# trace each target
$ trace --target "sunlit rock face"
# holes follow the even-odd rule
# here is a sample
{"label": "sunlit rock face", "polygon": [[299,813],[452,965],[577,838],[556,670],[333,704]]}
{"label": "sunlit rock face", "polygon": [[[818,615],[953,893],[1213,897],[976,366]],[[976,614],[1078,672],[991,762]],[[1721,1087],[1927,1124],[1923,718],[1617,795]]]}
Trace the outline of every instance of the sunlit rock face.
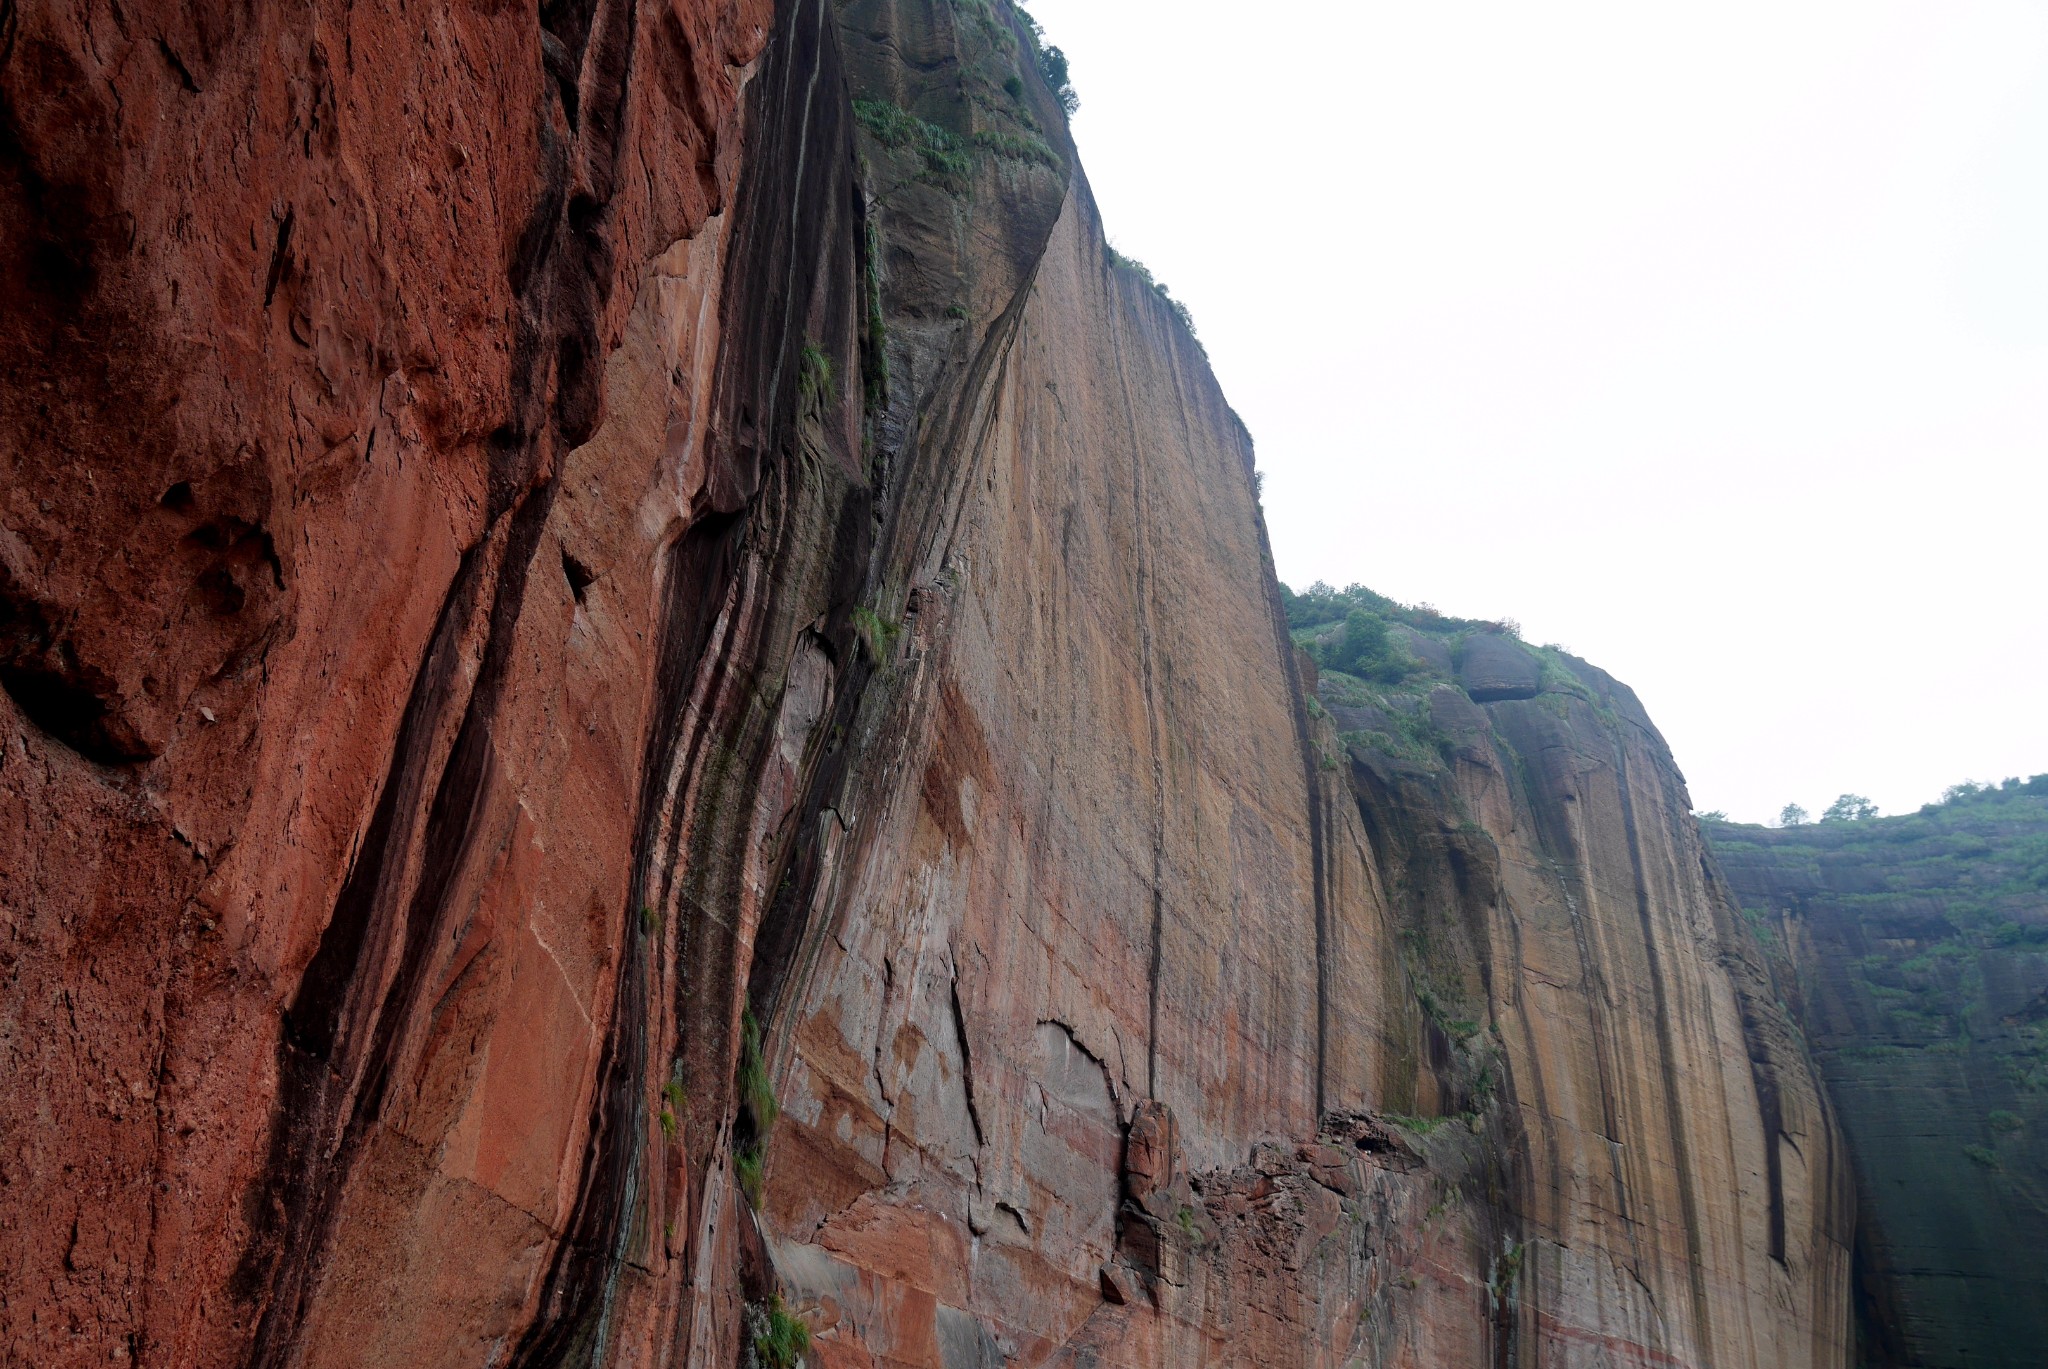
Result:
{"label": "sunlit rock face", "polygon": [[1109,251],[1027,20],[999,0],[611,0],[587,6],[5,7],[0,24],[5,481],[0,559],[0,895],[9,1089],[0,1104],[0,1346],[23,1364],[535,1366],[770,1363],[793,1316],[820,1365],[1846,1365],[1851,1187],[1828,1108],[1692,821],[1677,769],[1629,692],[1591,668],[1478,626],[1402,628],[1399,685],[1315,677],[1271,573],[1247,437],[1165,293]]}
{"label": "sunlit rock face", "polygon": [[1898,817],[1771,830],[1715,823],[1707,829],[1723,868],[1773,966],[1781,992],[1800,1020],[1838,1110],[1858,1182],[1855,1286],[1865,1364],[2017,1367],[2037,1363],[2048,1335],[2048,1068],[2048,776]]}

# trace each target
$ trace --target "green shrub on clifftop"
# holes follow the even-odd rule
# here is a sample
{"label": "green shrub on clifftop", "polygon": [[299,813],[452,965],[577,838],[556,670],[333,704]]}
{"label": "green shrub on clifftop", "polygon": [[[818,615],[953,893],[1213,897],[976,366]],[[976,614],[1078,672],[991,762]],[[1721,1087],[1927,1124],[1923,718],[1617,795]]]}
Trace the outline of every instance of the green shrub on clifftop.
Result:
{"label": "green shrub on clifftop", "polygon": [[1376,613],[1361,607],[1350,611],[1339,634],[1320,650],[1319,664],[1378,683],[1398,683],[1410,673],[1414,663],[1408,653],[1391,639],[1388,622]]}
{"label": "green shrub on clifftop", "polygon": [[1206,358],[1206,348],[1202,345],[1190,311],[1183,303],[1173,296],[1167,286],[1156,279],[1148,267],[1136,259],[1126,256],[1112,245],[1107,249],[1112,267],[1131,273],[1170,309]]}

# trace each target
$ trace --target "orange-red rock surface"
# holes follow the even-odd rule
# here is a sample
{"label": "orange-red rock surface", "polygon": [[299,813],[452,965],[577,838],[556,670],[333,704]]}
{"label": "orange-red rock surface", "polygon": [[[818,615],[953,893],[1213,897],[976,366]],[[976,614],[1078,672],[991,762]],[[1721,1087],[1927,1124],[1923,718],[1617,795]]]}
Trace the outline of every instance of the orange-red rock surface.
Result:
{"label": "orange-red rock surface", "polygon": [[1456,756],[1425,774],[1346,751],[1312,699],[1278,607],[1244,434],[1173,309],[1108,251],[1026,21],[998,0],[558,0],[539,6],[0,4],[0,833],[0,1359],[27,1364],[544,1366],[742,1363],[772,1293],[809,1326],[817,1365],[1846,1365],[1848,1192],[1826,1103],[1713,884],[1672,762],[1628,692],[1585,667],[1576,690],[1521,689],[1512,655],[1429,699]]}
{"label": "orange-red rock surface", "polygon": [[740,85],[774,18],[766,0],[660,4],[79,4],[7,4],[0,45],[0,432],[0,677],[8,696],[0,794],[7,1088],[0,1117],[0,1359],[20,1364],[479,1363],[529,1325],[605,1116],[597,1099],[626,966],[637,814],[675,545],[705,505],[707,379],[717,350],[720,241],[738,179]]}

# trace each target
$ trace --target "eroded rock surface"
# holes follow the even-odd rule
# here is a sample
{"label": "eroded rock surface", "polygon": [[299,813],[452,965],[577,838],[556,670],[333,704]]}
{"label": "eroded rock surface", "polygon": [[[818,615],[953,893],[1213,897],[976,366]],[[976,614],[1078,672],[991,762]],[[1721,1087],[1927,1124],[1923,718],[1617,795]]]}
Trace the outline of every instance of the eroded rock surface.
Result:
{"label": "eroded rock surface", "polygon": [[1027,19],[1000,0],[605,0],[529,7],[48,5],[0,10],[1,319],[0,704],[0,1054],[0,1354],[34,1365],[738,1364],[780,1296],[824,1365],[1841,1365],[1846,1358],[1848,1185],[1826,1106],[1703,855],[1675,767],[1625,688],[1507,640],[1414,641],[1441,679],[1324,709],[1288,631],[1255,496],[1251,445],[1171,302],[1108,249]]}

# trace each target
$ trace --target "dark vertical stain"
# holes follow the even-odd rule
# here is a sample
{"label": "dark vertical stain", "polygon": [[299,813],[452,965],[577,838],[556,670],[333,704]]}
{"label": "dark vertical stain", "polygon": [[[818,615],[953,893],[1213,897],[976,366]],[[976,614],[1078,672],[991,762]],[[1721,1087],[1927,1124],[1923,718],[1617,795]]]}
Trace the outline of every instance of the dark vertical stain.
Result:
{"label": "dark vertical stain", "polygon": [[[426,794],[433,736],[452,702],[460,647],[476,612],[486,556],[481,547],[463,558],[408,704],[384,791],[326,930],[285,1019],[278,1048],[281,1092],[259,1198],[257,1227],[236,1274],[235,1287],[245,1301],[269,1289],[249,1363],[261,1369],[289,1363],[355,1165],[383,1114],[395,1072],[417,1040],[420,996],[448,945],[449,894],[471,842],[476,811],[489,785],[491,727],[504,693],[527,572],[553,499],[550,485],[520,507],[507,531],[483,656],[453,748],[439,775],[425,818],[414,893],[401,910],[396,899],[408,871],[413,817]],[[385,966],[396,961],[390,986],[376,994]]]}
{"label": "dark vertical stain", "polygon": [[1777,1078],[1768,1058],[1760,1052],[1752,1038],[1750,1061],[1753,1081],[1757,1095],[1765,1147],[1769,1213],[1769,1251],[1771,1258],[1782,1265],[1787,1262],[1786,1221],[1782,1169],[1783,1123],[1782,1106]]}
{"label": "dark vertical stain", "polygon": [[[285,1016],[279,1043],[280,1092],[265,1171],[250,1191],[252,1234],[234,1278],[236,1296],[262,1308],[249,1362],[253,1369],[275,1369],[291,1362],[353,1174],[428,1026],[424,1000],[452,943],[453,894],[493,781],[492,728],[503,702],[526,580],[555,496],[549,469],[557,455],[587,439],[599,411],[599,322],[616,275],[600,202],[579,207],[576,224],[565,227],[573,169],[608,196],[624,127],[635,4],[593,3],[550,6],[553,26],[576,39],[576,55],[599,69],[592,85],[607,105],[591,136],[566,147],[540,119],[542,189],[507,270],[519,305],[508,416],[489,440],[488,534],[464,554],[410,697],[377,807],[312,961]],[[431,772],[433,744],[456,701],[458,656],[488,595],[489,615],[479,667],[450,752],[438,775]],[[644,1042],[630,1033],[624,1044],[608,1042],[605,1107],[618,1114],[617,1083],[643,1058]],[[268,302],[287,272],[294,213],[281,220],[265,289]],[[597,1176],[583,1175],[584,1191],[609,1190]],[[629,935],[628,960],[643,951]],[[409,874],[415,891],[399,905]],[[644,980],[635,962],[628,983]]]}
{"label": "dark vertical stain", "polygon": [[602,1363],[606,1318],[627,1253],[643,1164],[653,951],[657,943],[644,929],[641,908],[662,906],[652,888],[663,873],[663,838],[672,817],[663,801],[684,741],[688,699],[701,670],[713,624],[730,588],[744,524],[740,517],[713,515],[694,524],[664,559],[662,627],[636,823],[633,876],[627,906],[620,911],[622,946],[615,1006],[599,1063],[599,1077],[577,1195],[563,1239],[555,1246],[536,1317],[509,1360],[514,1369]]}
{"label": "dark vertical stain", "polygon": [[351,989],[355,986],[371,918],[397,878],[400,853],[394,849],[400,816],[415,809],[421,795],[432,730],[450,700],[460,644],[476,605],[484,548],[480,545],[464,555],[446,596],[425,657],[416,675],[380,798],[317,949],[284,1016],[285,1041],[306,1060],[324,1065],[331,1061]]}
{"label": "dark vertical stain", "polygon": [[264,296],[264,305],[267,309],[274,301],[277,289],[289,266],[289,251],[295,220],[295,208],[288,207],[276,230],[274,247],[267,271]]}
{"label": "dark vertical stain", "polygon": [[[718,812],[741,812],[766,752],[749,692],[727,699],[726,680],[758,664],[718,648],[721,616],[731,618],[730,638],[761,650],[752,622],[768,608],[745,587],[757,580],[776,586],[791,547],[783,524],[800,482],[795,357],[807,340],[807,317],[822,288],[847,294],[857,273],[850,226],[851,135],[828,8],[811,0],[783,0],[773,40],[747,93],[747,149],[723,274],[721,345],[712,389],[709,445],[715,508],[698,516],[661,560],[658,645],[635,817],[633,863],[615,1010],[603,1050],[575,1205],[544,1277],[539,1313],[511,1354],[512,1369],[600,1365],[609,1357],[608,1332],[645,1200],[653,1040],[672,1008],[679,1054],[692,1068],[692,1108],[721,1109],[729,1082],[735,997],[750,980],[769,983],[795,936],[817,861],[808,849],[764,909],[752,967],[739,964],[728,888],[740,869],[731,851],[706,844],[727,833]],[[830,576],[856,582],[872,536],[870,506],[856,489],[840,511]],[[618,78],[593,41],[586,63],[586,136],[609,127],[596,96]],[[663,925],[672,914],[676,925],[673,1004],[655,998],[667,976],[643,917]],[[835,717],[849,723],[868,668],[852,663],[842,669]],[[601,200],[579,196],[567,208],[571,232],[592,234],[603,217]],[[851,657],[850,597],[833,614],[826,635],[842,663]],[[804,799],[803,830],[814,829],[838,770]],[[709,1158],[703,1136],[691,1135],[694,1170]],[[720,911],[707,910],[696,893],[709,882]],[[592,179],[608,195],[609,171]],[[594,31],[609,32],[599,5]],[[582,11],[562,6],[562,24]]]}
{"label": "dark vertical stain", "polygon": [[[1760,1116],[1764,1142],[1768,1206],[1768,1243],[1770,1256],[1782,1266],[1787,1260],[1787,1237],[1782,1154],[1784,1132],[1781,1087],[1758,1006],[1752,994],[1739,981],[1734,984],[1747,1057]],[[1723,888],[1704,853],[1699,862],[1703,884],[1716,903],[1721,924],[1740,918],[1739,911],[1723,898]]]}

